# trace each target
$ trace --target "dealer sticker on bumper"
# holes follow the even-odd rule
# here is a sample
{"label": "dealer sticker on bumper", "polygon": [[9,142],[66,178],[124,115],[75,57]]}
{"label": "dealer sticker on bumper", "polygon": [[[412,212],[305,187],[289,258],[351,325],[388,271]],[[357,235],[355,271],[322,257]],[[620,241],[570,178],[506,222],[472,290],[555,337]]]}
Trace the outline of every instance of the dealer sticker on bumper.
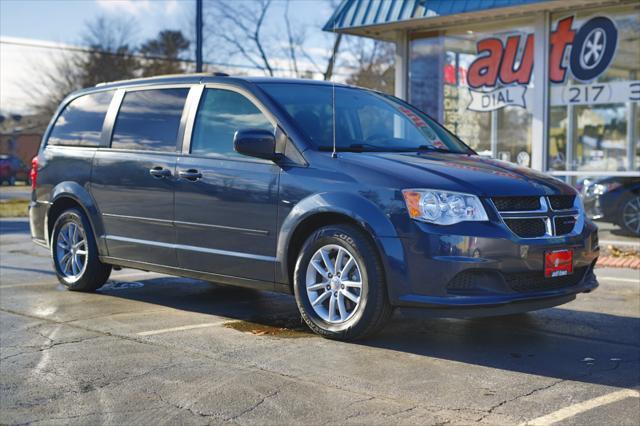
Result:
{"label": "dealer sticker on bumper", "polygon": [[573,273],[573,250],[555,250],[557,251],[545,252],[545,277],[556,277],[568,275]]}

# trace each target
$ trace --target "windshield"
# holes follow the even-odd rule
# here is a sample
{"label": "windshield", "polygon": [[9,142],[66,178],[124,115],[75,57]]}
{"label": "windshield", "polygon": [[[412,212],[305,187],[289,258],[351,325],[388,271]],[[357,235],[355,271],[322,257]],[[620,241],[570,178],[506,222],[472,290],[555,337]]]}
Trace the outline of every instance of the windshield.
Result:
{"label": "windshield", "polygon": [[[456,153],[468,153],[472,152],[464,143],[425,114],[405,103],[391,96],[357,88],[335,87],[336,120],[336,147],[338,151],[412,151],[429,150]],[[322,150],[333,150],[333,110],[332,106],[333,90],[330,85],[279,83],[264,83],[259,86],[286,110],[291,117],[306,134],[316,148]]]}

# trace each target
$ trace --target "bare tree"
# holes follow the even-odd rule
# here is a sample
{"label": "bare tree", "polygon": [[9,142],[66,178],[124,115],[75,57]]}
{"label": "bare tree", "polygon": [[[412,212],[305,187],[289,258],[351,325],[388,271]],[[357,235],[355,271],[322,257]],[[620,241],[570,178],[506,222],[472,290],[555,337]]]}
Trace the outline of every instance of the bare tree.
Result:
{"label": "bare tree", "polygon": [[208,21],[212,25],[205,25],[205,30],[209,31],[207,35],[217,41],[216,47],[226,49],[228,55],[239,55],[257,68],[272,76],[274,75],[274,69],[265,48],[265,41],[262,32],[266,16],[273,0],[233,1],[219,0],[207,4],[212,6],[207,8],[205,14]]}
{"label": "bare tree", "polygon": [[79,60],[80,53],[72,52],[74,53],[68,53],[49,64],[38,64],[37,66],[41,69],[39,73],[40,77],[35,83],[31,81],[27,82],[28,91],[31,95],[31,101],[29,107],[34,111],[35,115],[40,116],[43,122],[49,119],[53,114],[62,100],[70,93],[81,88],[80,82],[82,78],[80,70],[75,65]]}
{"label": "bare tree", "polygon": [[370,40],[359,38],[355,38],[350,40],[348,51],[350,58],[349,63],[355,70],[347,79],[347,83],[388,93],[393,93],[394,89],[395,73],[394,60],[395,46],[391,43],[385,42],[378,40]]}
{"label": "bare tree", "polygon": [[83,39],[84,44],[90,47],[90,52],[78,65],[83,71],[82,83],[84,87],[94,85],[101,82],[120,80],[135,77],[139,66],[138,60],[135,56],[134,48],[132,45],[133,33],[132,29],[137,27],[133,20],[124,20],[108,19],[104,17],[100,17],[88,24]]}
{"label": "bare tree", "polygon": [[88,48],[61,49],[60,55],[51,63],[33,65],[39,69],[40,78],[33,82],[28,82],[27,86],[33,95],[33,101],[30,106],[39,114],[48,119],[53,114],[60,103],[69,93],[82,88],[92,86],[100,82],[117,80],[134,77],[138,72],[139,64],[132,47],[132,35],[131,28],[135,28],[134,22],[130,21],[109,20],[101,17],[87,24],[85,31],[81,38]]}
{"label": "bare tree", "polygon": [[297,49],[301,49],[304,41],[304,33],[294,34],[289,16],[289,12],[290,0],[286,0],[285,12],[284,16],[285,24],[287,32],[287,36],[288,42],[287,49],[292,67],[296,76],[299,78],[300,74],[298,66],[298,62],[296,52]]}

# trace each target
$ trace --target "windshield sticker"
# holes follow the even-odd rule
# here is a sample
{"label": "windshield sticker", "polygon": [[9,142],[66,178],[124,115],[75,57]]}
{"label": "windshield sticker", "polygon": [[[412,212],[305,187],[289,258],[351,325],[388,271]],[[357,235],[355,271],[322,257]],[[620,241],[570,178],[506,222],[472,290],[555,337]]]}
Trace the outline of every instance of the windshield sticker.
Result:
{"label": "windshield sticker", "polygon": [[429,142],[431,147],[438,149],[445,150],[449,150],[449,147],[444,144],[440,139],[433,129],[420,117],[411,110],[405,107],[401,106],[397,108],[416,125],[421,131],[425,135]]}

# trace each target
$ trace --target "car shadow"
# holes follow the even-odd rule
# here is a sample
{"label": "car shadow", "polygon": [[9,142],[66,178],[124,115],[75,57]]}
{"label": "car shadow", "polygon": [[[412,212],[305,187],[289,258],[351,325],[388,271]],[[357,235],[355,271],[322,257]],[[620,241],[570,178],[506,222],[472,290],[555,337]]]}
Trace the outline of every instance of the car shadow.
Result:
{"label": "car shadow", "polygon": [[[627,388],[637,386],[640,382],[640,319],[603,313],[574,310],[569,305],[526,314],[476,319],[416,319],[403,317],[396,313],[382,332],[374,337],[353,344],[433,358],[534,375]],[[108,286],[100,292],[106,295],[160,305],[182,310],[225,317],[235,320],[249,321],[267,326],[282,327],[308,333],[313,336],[301,319],[292,296],[217,285],[195,280],[168,277],[138,281],[145,286],[126,288]],[[380,356],[390,356],[382,351]]]}

